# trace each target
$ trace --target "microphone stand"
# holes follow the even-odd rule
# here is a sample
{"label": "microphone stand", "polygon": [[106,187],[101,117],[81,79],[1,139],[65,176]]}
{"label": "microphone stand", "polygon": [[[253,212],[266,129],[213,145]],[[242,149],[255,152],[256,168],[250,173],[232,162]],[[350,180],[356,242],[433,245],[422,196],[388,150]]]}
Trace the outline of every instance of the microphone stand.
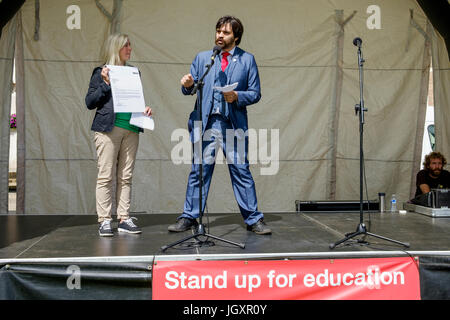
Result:
{"label": "microphone stand", "polygon": [[[191,93],[192,96],[198,92],[197,97],[197,103],[199,118],[201,122],[200,128],[201,138],[199,142],[201,145],[200,149],[201,151],[201,160],[199,166],[199,222],[198,226],[193,234],[175,242],[171,244],[161,247],[161,251],[163,252],[172,247],[194,238],[197,241],[194,246],[200,247],[204,245],[211,246],[215,244],[211,241],[208,241],[208,238],[210,238],[224,242],[229,244],[234,245],[244,250],[246,244],[233,242],[229,240],[225,239],[206,233],[205,227],[203,223],[202,188],[203,190],[203,130],[202,126],[203,122],[202,113],[202,99],[203,95],[204,79],[209,72],[211,68],[214,63],[215,58],[211,58],[211,63],[206,65],[206,70],[202,77],[198,81],[195,85]],[[207,238],[204,240],[199,240],[200,235]],[[196,143],[193,138],[193,150],[195,150],[194,144]]]}
{"label": "microphone stand", "polygon": [[[355,112],[359,117],[360,145],[360,221],[355,232],[347,233],[344,238],[334,243],[329,245],[329,249],[333,249],[340,244],[345,242],[359,235],[370,236],[380,239],[388,241],[407,247],[410,247],[409,243],[404,243],[375,234],[368,232],[363,220],[363,187],[364,165],[363,140],[364,112],[368,110],[364,107],[363,92],[363,64],[365,61],[362,56],[361,47],[361,39],[357,38],[353,42],[358,48],[358,60],[359,72],[360,94],[360,103],[355,105]],[[366,243],[363,239],[358,239],[358,243]]]}

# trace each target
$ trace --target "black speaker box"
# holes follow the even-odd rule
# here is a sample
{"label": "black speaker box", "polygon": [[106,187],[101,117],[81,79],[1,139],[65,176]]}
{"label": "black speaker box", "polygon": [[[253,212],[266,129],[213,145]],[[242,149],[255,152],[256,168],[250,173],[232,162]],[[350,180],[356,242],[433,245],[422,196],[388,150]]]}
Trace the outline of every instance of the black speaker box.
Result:
{"label": "black speaker box", "polygon": [[450,204],[450,189],[433,189],[428,193],[420,195],[415,198],[411,200],[412,203],[423,206],[433,208],[448,208]]}
{"label": "black speaker box", "polygon": [[[336,211],[345,212],[360,212],[360,201],[335,200],[333,201],[306,201],[296,200],[295,203],[297,212],[338,212]],[[365,200],[363,203],[363,211],[379,211],[380,207],[378,200],[369,201]]]}

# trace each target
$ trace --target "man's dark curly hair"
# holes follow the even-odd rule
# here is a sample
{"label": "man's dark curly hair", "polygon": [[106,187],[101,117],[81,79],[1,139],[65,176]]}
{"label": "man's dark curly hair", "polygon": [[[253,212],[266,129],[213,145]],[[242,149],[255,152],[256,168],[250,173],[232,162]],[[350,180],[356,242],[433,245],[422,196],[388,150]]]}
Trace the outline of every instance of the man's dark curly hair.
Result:
{"label": "man's dark curly hair", "polygon": [[431,159],[441,159],[443,168],[447,163],[446,158],[439,152],[432,152],[425,156],[425,160],[423,163],[425,169],[429,169],[430,167]]}

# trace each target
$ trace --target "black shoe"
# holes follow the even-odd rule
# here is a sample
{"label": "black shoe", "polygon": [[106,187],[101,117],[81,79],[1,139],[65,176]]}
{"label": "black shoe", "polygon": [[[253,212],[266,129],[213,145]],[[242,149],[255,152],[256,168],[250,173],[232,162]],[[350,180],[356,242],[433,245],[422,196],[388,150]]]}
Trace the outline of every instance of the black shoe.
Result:
{"label": "black shoe", "polygon": [[118,231],[132,234],[138,234],[142,232],[140,228],[132,221],[138,219],[134,217],[132,217],[119,223],[118,227]]}
{"label": "black shoe", "polygon": [[196,220],[195,219],[183,218],[179,218],[176,224],[169,225],[168,230],[168,231],[175,232],[182,232],[188,230],[194,226],[197,226],[198,224]]}
{"label": "black shoe", "polygon": [[250,231],[254,232],[257,234],[262,235],[271,234],[271,229],[267,226],[263,220],[264,219],[259,219],[255,224],[251,225],[247,225],[247,230]]}
{"label": "black shoe", "polygon": [[109,237],[114,235],[111,227],[111,223],[110,220],[105,220],[99,224],[99,234],[100,236]]}

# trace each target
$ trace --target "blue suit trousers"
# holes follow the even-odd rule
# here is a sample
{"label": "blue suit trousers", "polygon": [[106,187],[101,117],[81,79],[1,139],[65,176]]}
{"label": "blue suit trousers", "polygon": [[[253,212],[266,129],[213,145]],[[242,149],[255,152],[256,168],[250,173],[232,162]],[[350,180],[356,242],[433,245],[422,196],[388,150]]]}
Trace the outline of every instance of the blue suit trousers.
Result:
{"label": "blue suit trousers", "polygon": [[[251,174],[247,157],[242,154],[242,147],[239,151],[239,138],[233,137],[233,141],[227,141],[227,130],[233,130],[231,122],[220,115],[211,115],[208,120],[202,144],[203,154],[203,178],[202,209],[204,210],[214,169],[217,152],[222,149],[227,159],[234,194],[244,221],[247,225],[251,225],[255,223],[263,217],[263,213],[258,211],[256,194],[254,181]],[[199,165],[194,162],[188,180],[185,203],[183,213],[180,217],[195,219],[199,217]],[[245,143],[245,153],[247,153],[248,147],[248,137],[241,137],[240,143]]]}

